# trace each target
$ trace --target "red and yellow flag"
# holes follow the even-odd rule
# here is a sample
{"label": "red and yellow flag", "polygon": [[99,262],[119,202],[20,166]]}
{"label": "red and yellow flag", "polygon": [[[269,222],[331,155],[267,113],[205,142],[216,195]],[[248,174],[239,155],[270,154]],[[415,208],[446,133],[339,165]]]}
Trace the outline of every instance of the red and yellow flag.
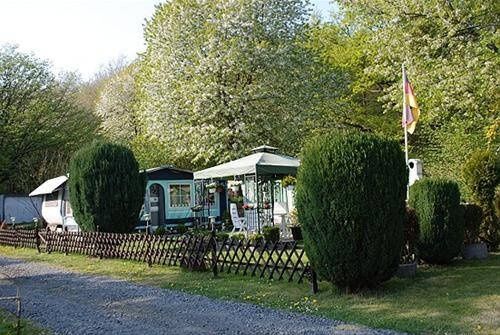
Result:
{"label": "red and yellow flag", "polygon": [[412,86],[405,73],[403,82],[404,92],[405,106],[403,114],[402,123],[403,128],[406,124],[406,129],[408,133],[413,134],[420,115],[420,112]]}

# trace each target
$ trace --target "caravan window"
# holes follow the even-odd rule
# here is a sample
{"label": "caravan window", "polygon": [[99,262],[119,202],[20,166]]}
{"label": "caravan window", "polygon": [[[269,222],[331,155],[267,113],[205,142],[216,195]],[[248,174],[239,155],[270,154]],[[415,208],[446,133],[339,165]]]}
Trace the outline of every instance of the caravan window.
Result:
{"label": "caravan window", "polygon": [[191,185],[187,184],[179,184],[177,185],[170,185],[169,191],[170,199],[170,207],[191,207]]}
{"label": "caravan window", "polygon": [[57,207],[58,205],[58,201],[59,191],[56,191],[50,194],[46,194],[45,197],[44,206],[47,207]]}

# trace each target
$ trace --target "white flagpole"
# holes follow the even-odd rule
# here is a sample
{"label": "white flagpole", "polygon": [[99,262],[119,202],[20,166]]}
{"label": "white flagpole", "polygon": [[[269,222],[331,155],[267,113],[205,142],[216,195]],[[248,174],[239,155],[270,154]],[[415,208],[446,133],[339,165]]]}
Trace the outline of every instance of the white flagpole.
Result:
{"label": "white flagpole", "polygon": [[[404,63],[402,63],[402,81],[403,103],[403,112],[402,116],[404,125],[404,132],[405,154],[405,160],[407,167],[408,165],[408,139],[406,113],[406,104],[405,83],[405,70]],[[407,185],[407,201],[409,198],[409,182]]]}

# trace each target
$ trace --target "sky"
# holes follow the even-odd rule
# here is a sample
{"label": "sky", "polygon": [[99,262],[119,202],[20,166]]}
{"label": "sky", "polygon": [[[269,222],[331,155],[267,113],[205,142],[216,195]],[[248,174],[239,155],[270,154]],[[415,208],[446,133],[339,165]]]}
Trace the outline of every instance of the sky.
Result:
{"label": "sky", "polygon": [[[55,71],[75,71],[80,73],[84,79],[88,79],[103,66],[122,57],[131,60],[135,58],[136,54],[144,49],[144,45],[142,32],[145,19],[151,17],[154,11],[154,6],[163,1],[159,0],[0,0],[0,45],[7,43],[18,45],[21,51],[34,53],[38,57],[50,61]],[[319,12],[323,17],[327,17],[330,10],[330,0],[311,0],[314,10]]]}

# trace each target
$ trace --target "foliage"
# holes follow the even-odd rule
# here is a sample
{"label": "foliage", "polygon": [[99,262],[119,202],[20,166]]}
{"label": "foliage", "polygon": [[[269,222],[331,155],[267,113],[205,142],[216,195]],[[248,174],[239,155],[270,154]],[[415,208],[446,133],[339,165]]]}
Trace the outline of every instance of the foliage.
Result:
{"label": "foliage", "polygon": [[184,223],[178,223],[176,227],[176,232],[181,235],[186,233],[188,229],[187,228]]}
{"label": "foliage", "polygon": [[470,244],[477,243],[479,237],[480,229],[483,217],[483,212],[481,207],[477,205],[471,204],[463,204],[464,219],[465,235],[465,241],[464,239],[465,244]]}
{"label": "foliage", "polygon": [[323,68],[302,45],[305,38],[304,32],[307,27],[308,9],[307,1],[299,0],[270,1],[262,0],[224,0],[208,1],[174,0],[158,5],[152,19],[147,22],[144,32],[147,48],[142,58],[137,81],[138,87],[138,107],[145,134],[156,138],[176,164],[188,167],[201,167],[224,162],[247,153],[250,148],[260,144],[269,144],[279,147],[285,152],[293,153],[298,150],[305,134],[316,118],[319,102],[335,92],[334,85],[337,78]]}
{"label": "foliage", "polygon": [[296,184],[296,179],[294,176],[288,175],[284,177],[283,177],[281,181],[281,185],[284,189],[285,188],[289,186],[295,186]]}
{"label": "foliage", "polygon": [[225,232],[218,232],[216,235],[216,239],[220,241],[223,241],[228,239],[229,238],[229,234]]}
{"label": "foliage", "polygon": [[473,154],[464,166],[463,173],[465,181],[474,201],[482,207],[483,211],[483,223],[480,230],[480,235],[483,240],[486,241],[491,248],[496,248],[500,242],[500,220],[496,213],[494,201],[496,189],[500,183],[500,156],[492,151],[486,150],[482,150]]}
{"label": "foliage", "polygon": [[71,154],[94,137],[95,130],[97,123],[91,112],[80,105],[77,99],[79,79],[70,73],[58,78],[54,76],[48,63],[30,54],[21,53],[15,46],[0,46],[0,192],[11,192],[28,193],[47,179],[67,173],[67,163]]}
{"label": "foliage", "polygon": [[167,233],[167,232],[164,226],[159,226],[154,232],[155,235],[160,235],[158,236],[166,235]]}
{"label": "foliage", "polygon": [[237,234],[232,234],[230,235],[231,239],[239,241],[241,241],[245,240],[246,237],[244,233],[235,233]]}
{"label": "foliage", "polygon": [[292,227],[300,227],[300,222],[298,217],[298,213],[296,208],[294,208],[290,211],[289,216],[289,226]]}
{"label": "foliage", "polygon": [[[317,26],[310,32],[309,47],[322,61],[333,69],[342,73],[345,80],[338,88],[339,96],[327,111],[328,117],[342,124],[384,134],[393,138],[401,138],[401,64],[405,62],[408,75],[415,88],[422,115],[416,133],[409,137],[410,156],[422,158],[427,176],[455,178],[463,163],[463,158],[484,147],[496,148],[500,143],[498,109],[498,94],[500,62],[498,55],[497,5],[495,1],[467,1],[411,0],[402,2],[382,0],[337,0],[338,9],[332,21]],[[458,179],[463,195],[468,196],[462,178]]]}
{"label": "foliage", "polygon": [[69,185],[70,199],[76,220],[83,231],[95,231],[98,226],[100,231],[109,232],[129,232],[137,222],[139,213],[143,200],[145,186],[144,179],[139,173],[139,167],[131,151],[124,146],[96,141],[76,152],[70,163],[70,172]]}
{"label": "foliage", "polygon": [[356,291],[362,288],[376,285],[390,278],[398,267],[403,238],[403,225],[405,217],[405,192],[408,177],[403,153],[398,143],[372,135],[363,133],[332,133],[316,137],[306,145],[302,153],[301,164],[297,178],[296,201],[299,219],[301,223],[306,252],[313,267],[321,277],[348,291]]}
{"label": "foliage", "polygon": [[139,126],[134,106],[136,97],[135,86],[135,77],[137,70],[136,64],[131,64],[105,80],[100,91],[95,110],[97,115],[102,121],[100,128],[100,133],[107,139],[121,144],[129,145],[138,134],[139,130]]}
{"label": "foliage", "polygon": [[280,237],[280,228],[276,226],[264,226],[262,229],[264,239],[268,242],[270,242],[275,243],[279,241]]}
{"label": "foliage", "polygon": [[420,235],[418,243],[419,256],[428,263],[439,264],[445,264],[450,262],[453,258],[459,254],[464,238],[464,222],[462,210],[460,203],[460,194],[458,186],[455,182],[443,179],[438,179],[426,178],[417,182],[411,187],[410,192],[409,205],[415,209],[420,227]]}
{"label": "foliage", "polygon": [[255,233],[250,235],[249,235],[248,239],[253,242],[255,243],[253,244],[259,244],[263,243],[265,239],[265,235],[257,233]]}

